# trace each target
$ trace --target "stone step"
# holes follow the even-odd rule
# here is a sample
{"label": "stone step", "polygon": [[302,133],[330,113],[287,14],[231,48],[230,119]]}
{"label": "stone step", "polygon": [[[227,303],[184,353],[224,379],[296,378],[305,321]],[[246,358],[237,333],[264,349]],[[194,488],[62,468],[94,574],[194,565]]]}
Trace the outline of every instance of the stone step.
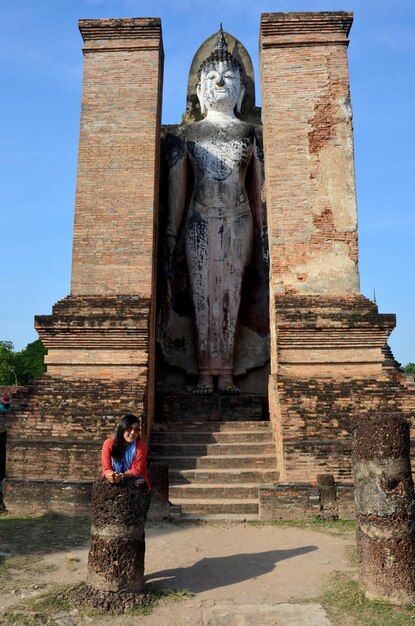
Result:
{"label": "stone step", "polygon": [[205,420],[209,423],[230,422],[236,421],[237,422],[257,422],[268,421],[270,417],[266,416],[265,418],[261,415],[256,415],[250,411],[245,415],[240,412],[230,410],[230,411],[225,414],[218,415],[206,413],[206,415],[191,412],[183,414],[163,416],[163,419],[167,420],[171,423],[183,421],[187,420],[190,424],[196,421],[200,422]]}
{"label": "stone step", "polygon": [[176,443],[191,444],[208,444],[219,443],[223,444],[232,443],[245,443],[249,442],[262,443],[272,443],[272,434],[270,429],[262,429],[257,431],[253,430],[222,431],[218,432],[208,431],[195,431],[191,432],[185,431],[167,431],[153,432],[151,436],[150,445],[167,443],[172,444]]}
{"label": "stone step", "polygon": [[196,515],[223,514],[235,514],[239,515],[243,514],[254,515],[258,515],[259,506],[258,499],[237,499],[233,500],[217,499],[208,499],[188,500],[179,498],[174,500],[174,505],[180,506],[182,514],[196,516]]}
{"label": "stone step", "polygon": [[253,432],[270,431],[271,427],[269,420],[259,421],[209,421],[205,420],[191,421],[182,421],[178,420],[173,422],[165,422],[155,423],[152,429],[152,433],[169,432],[200,432],[215,432],[236,431],[240,430],[245,431],[252,430]]}
{"label": "stone step", "polygon": [[192,521],[196,521],[200,520],[205,521],[230,521],[235,522],[258,521],[259,519],[259,513],[251,514],[241,513],[243,514],[223,513],[214,513],[198,514],[184,513],[182,512],[180,516],[180,520]]}
{"label": "stone step", "polygon": [[169,475],[171,484],[186,483],[184,484],[195,483],[252,483],[257,485],[264,484],[271,484],[279,480],[279,473],[275,468],[269,469],[255,469],[248,468],[244,469],[169,469]]}
{"label": "stone step", "polygon": [[[170,485],[169,494],[171,502],[181,508],[181,518],[190,519],[258,519],[259,504],[258,489],[261,484],[271,484],[279,480],[279,473],[276,469],[276,453],[270,421],[260,418],[257,403],[255,419],[238,419],[237,409],[241,407],[240,400],[217,398],[191,399],[190,405],[198,405],[197,420],[189,418],[189,413],[183,420],[180,411],[176,412],[177,420],[157,423],[153,425],[150,444],[150,457],[152,461],[160,461],[168,464]],[[215,408],[235,409],[231,420],[208,419],[217,418]],[[176,409],[181,407],[181,399],[170,398]],[[200,410],[203,405],[206,411]]]}
{"label": "stone step", "polygon": [[273,454],[247,455],[236,455],[232,456],[228,455],[202,456],[165,456],[159,457],[155,456],[151,456],[151,461],[156,462],[162,462],[167,463],[170,469],[228,469],[248,468],[252,469],[275,468],[275,453]]}
{"label": "stone step", "polygon": [[255,456],[275,453],[275,447],[272,442],[266,443],[254,443],[256,442],[222,444],[223,443],[207,444],[196,444],[192,443],[174,444],[167,442],[165,443],[153,443],[151,446],[151,456],[155,455],[159,457],[170,456],[223,456],[228,455],[234,457],[238,455],[255,455]]}
{"label": "stone step", "polygon": [[255,420],[261,421],[263,419],[268,417],[268,401],[266,396],[262,397],[250,394],[242,394],[238,396],[223,396],[217,393],[207,396],[198,396],[191,393],[185,393],[181,394],[165,394],[161,401],[161,410],[164,419],[168,421],[189,421],[210,419],[215,420],[219,418],[230,420],[246,420],[250,421]]}
{"label": "stone step", "polygon": [[214,484],[194,483],[190,484],[170,485],[169,490],[169,497],[171,500],[182,499],[202,499],[206,500],[215,499],[228,499],[232,500],[237,499],[253,499],[258,498],[258,485],[240,483],[236,484],[218,483]]}

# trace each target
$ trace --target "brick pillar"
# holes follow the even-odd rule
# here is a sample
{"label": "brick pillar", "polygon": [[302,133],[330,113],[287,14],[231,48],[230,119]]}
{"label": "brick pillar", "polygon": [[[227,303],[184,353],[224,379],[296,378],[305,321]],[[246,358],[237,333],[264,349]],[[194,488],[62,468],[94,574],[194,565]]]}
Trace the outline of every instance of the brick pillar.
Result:
{"label": "brick pillar", "polygon": [[147,385],[149,413],[153,412],[152,389],[154,385],[155,293],[159,168],[159,154],[163,52],[160,20],[156,18],[81,20],[79,26],[84,42],[84,69],[73,246],[71,295],[54,306],[53,315],[36,317],[36,327],[48,351],[46,360],[49,375],[74,379],[85,378],[123,380],[138,380]]}
{"label": "brick pillar", "polygon": [[348,34],[353,20],[351,13],[264,13],[261,18],[260,55],[265,161],[265,184],[267,203],[271,262],[271,293],[324,294],[347,295],[359,293],[359,281],[357,263],[357,227],[351,106],[350,101],[347,56]]}
{"label": "brick pillar", "polygon": [[84,68],[73,249],[71,295],[94,295],[101,296],[118,294],[151,297],[154,282],[155,210],[158,204],[159,143],[161,99],[162,59],[161,28],[159,19],[131,19],[80,20],[79,26],[84,42]]}

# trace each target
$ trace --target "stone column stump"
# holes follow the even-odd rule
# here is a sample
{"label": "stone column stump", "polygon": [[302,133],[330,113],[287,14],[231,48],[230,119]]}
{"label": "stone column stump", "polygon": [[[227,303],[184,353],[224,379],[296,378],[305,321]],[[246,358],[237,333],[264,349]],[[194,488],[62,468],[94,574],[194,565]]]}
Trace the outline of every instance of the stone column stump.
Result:
{"label": "stone column stump", "polygon": [[320,513],[322,518],[326,521],[338,520],[338,508],[336,488],[333,474],[317,474],[317,482],[320,498]]}
{"label": "stone column stump", "polygon": [[354,425],[353,468],[354,475],[357,528],[357,546],[359,577],[367,597],[387,600],[399,605],[415,602],[415,526],[414,489],[411,471],[409,451],[409,423],[399,414],[378,414],[357,418]]}
{"label": "stone column stump", "polygon": [[170,512],[169,509],[170,505],[169,500],[169,483],[168,464],[160,462],[152,462],[148,467],[150,483],[152,487],[151,505],[148,514],[148,519],[152,521],[161,521],[169,516]]}
{"label": "stone column stump", "polygon": [[146,482],[140,479],[124,481],[118,484],[112,484],[101,478],[94,482],[92,497],[92,518],[91,543],[88,561],[87,587],[85,601],[108,612],[119,613],[144,601],[144,571],[145,539],[144,528],[150,501],[150,496]]}

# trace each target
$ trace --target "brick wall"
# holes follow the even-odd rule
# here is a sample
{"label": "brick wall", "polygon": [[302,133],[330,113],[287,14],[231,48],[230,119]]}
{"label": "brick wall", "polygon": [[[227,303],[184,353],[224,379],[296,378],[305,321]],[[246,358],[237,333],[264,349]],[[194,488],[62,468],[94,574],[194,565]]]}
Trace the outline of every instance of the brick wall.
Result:
{"label": "brick wall", "polygon": [[318,378],[349,379],[354,378],[374,378],[384,375],[383,367],[385,358],[383,350],[386,342],[395,325],[396,319],[394,314],[379,314],[376,304],[361,296],[320,296],[276,295],[273,299],[276,312],[275,326],[277,335],[274,347],[274,362],[272,372],[285,376]]}
{"label": "brick wall", "polygon": [[340,483],[334,483],[332,489],[333,493],[329,501],[324,494],[324,486],[307,482],[282,482],[274,485],[262,485],[259,489],[259,519],[264,520],[297,520],[312,519],[318,517],[328,520],[337,519],[353,519],[355,515],[355,510],[353,492],[349,485],[344,485]]}
{"label": "brick wall", "polygon": [[[13,397],[13,410],[6,416],[7,442],[5,499],[6,506],[13,508],[24,502],[29,502],[32,494],[36,498],[44,486],[45,495],[40,498],[39,503],[44,503],[48,497],[57,502],[59,489],[63,489],[62,496],[65,502],[67,494],[61,481],[79,481],[83,484],[91,482],[100,472],[100,456],[103,440],[113,434],[120,418],[127,413],[141,415],[145,408],[145,386],[131,380],[98,380],[83,378],[79,380],[53,377],[46,374],[26,388],[20,388]],[[144,438],[148,437],[148,426],[144,423]],[[27,481],[33,481],[37,484],[32,490]],[[71,490],[76,500],[76,490]]]}
{"label": "brick wall", "polygon": [[41,512],[48,511],[70,515],[89,514],[91,509],[92,483],[88,482],[60,480],[6,479],[3,485],[4,497],[9,510],[19,512]]}
{"label": "brick wall", "polygon": [[[148,387],[147,403],[148,419],[152,421],[154,411],[156,278],[160,132],[163,62],[163,51],[160,18],[133,18],[125,19],[81,20],[79,26],[84,42],[84,66],[72,263],[71,296],[139,296],[147,300],[147,337],[143,337],[143,351],[131,350],[122,338],[122,331],[118,328],[119,347],[108,354],[105,342],[111,334],[104,326],[102,330],[101,353],[98,340],[94,351],[78,349],[76,354],[56,346],[49,348],[48,363],[58,375],[130,378],[146,379]],[[124,328],[124,339],[130,339],[132,334]],[[94,338],[99,340],[95,327]],[[125,371],[120,375],[120,365]]]}

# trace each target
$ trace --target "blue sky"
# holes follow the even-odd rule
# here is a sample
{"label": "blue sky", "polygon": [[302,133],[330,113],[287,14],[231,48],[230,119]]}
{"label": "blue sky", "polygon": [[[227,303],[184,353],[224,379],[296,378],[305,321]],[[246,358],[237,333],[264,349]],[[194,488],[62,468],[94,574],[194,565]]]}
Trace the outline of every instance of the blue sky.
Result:
{"label": "blue sky", "polygon": [[260,13],[273,11],[353,10],[356,18],[350,34],[349,58],[352,102],[354,115],[361,291],[371,299],[375,288],[380,312],[397,314],[397,328],[391,336],[390,344],[397,360],[404,363],[415,360],[413,253],[415,234],[414,178],[415,152],[414,109],[415,97],[415,0],[396,0],[392,3],[378,0],[309,1],[223,0],[216,2],[194,0],[0,0],[1,37],[0,54],[2,85],[0,132],[2,147],[0,154],[0,197],[2,236],[0,271],[1,298],[0,315],[0,338],[12,341],[18,350],[37,337],[32,325],[34,314],[49,314],[54,303],[69,294],[73,218],[83,58],[77,22],[80,18],[160,16],[162,20],[165,61],[163,104],[163,123],[178,123],[184,110],[188,69],[197,47],[223,23],[225,29],[243,42],[252,56],[256,68],[257,98],[259,102],[258,38]]}

